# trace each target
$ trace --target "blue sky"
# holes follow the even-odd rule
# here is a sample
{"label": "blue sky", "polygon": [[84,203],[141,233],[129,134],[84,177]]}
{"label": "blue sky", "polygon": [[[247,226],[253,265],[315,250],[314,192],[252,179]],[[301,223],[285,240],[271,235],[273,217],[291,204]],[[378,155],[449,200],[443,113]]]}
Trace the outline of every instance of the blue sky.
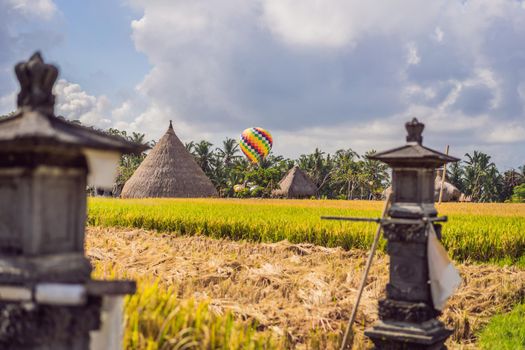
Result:
{"label": "blue sky", "polygon": [[63,77],[68,80],[76,82],[88,91],[96,95],[103,94],[116,97],[122,94],[129,94],[133,87],[140,82],[150,69],[146,56],[137,52],[131,39],[131,29],[130,24],[133,19],[139,18],[140,14],[134,11],[122,2],[102,0],[63,0],[55,2],[61,13],[59,19],[62,42],[49,52],[49,57],[62,66]]}
{"label": "blue sky", "polygon": [[404,141],[403,123],[416,116],[427,125],[424,135],[426,145],[442,150],[449,143],[452,155],[461,156],[475,149],[490,153],[501,169],[525,164],[525,4],[515,0],[440,1],[426,2],[417,0],[379,1],[337,0],[222,0],[0,0],[0,114],[12,110],[17,87],[12,72],[13,65],[39,48],[46,60],[57,64],[62,72],[54,90],[57,96],[56,113],[102,128],[113,127],[146,133],[148,139],[158,139],[172,119],[182,141],[207,139],[218,145],[225,137],[236,137],[245,127],[260,126],[271,131],[275,139],[274,153],[292,157],[319,148],[328,152],[350,147],[362,153],[372,148],[379,150],[398,145]]}

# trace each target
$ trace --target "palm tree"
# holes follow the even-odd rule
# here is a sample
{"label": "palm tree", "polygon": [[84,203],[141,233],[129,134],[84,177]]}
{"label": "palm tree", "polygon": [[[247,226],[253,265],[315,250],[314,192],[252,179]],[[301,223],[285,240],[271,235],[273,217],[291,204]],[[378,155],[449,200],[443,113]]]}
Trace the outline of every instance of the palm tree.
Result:
{"label": "palm tree", "polygon": [[236,140],[232,138],[225,138],[227,139],[223,141],[223,145],[222,148],[217,148],[216,150],[218,154],[222,159],[222,160],[226,166],[230,166],[234,160],[238,158],[237,154],[239,150],[239,146]]}
{"label": "palm tree", "polygon": [[195,146],[195,142],[194,141],[190,141],[190,142],[185,143],[185,147],[188,151],[189,152],[194,155],[195,155],[194,150]]}
{"label": "palm tree", "polygon": [[456,187],[462,192],[465,192],[464,177],[464,170],[462,166],[460,161],[458,161],[447,166],[447,173],[446,178],[448,182],[449,182]]}
{"label": "palm tree", "polygon": [[472,196],[473,201],[484,202],[489,202],[496,201],[499,197],[501,181],[501,177],[494,163],[490,161],[491,157],[484,153],[475,150],[472,155],[466,154],[467,159],[465,163],[464,171],[465,189],[466,194]]}
{"label": "palm tree", "polygon": [[147,142],[144,142],[145,136],[145,134],[143,133],[133,132],[131,136],[129,137],[130,141],[140,144],[147,144]]}
{"label": "palm tree", "polygon": [[207,141],[203,140],[198,143],[194,145],[194,152],[196,160],[199,165],[206,174],[210,177],[212,170],[212,164],[214,155],[211,149],[212,143]]}
{"label": "palm tree", "polygon": [[389,179],[388,166],[384,163],[376,160],[372,160],[367,157],[374,155],[376,152],[375,150],[371,150],[367,152],[366,151],[364,159],[362,162],[363,180],[363,189],[366,195],[366,199],[380,198],[383,192],[389,185]]}
{"label": "palm tree", "polygon": [[346,199],[353,199],[353,194],[355,189],[359,184],[361,169],[360,163],[355,160],[360,157],[356,152],[351,149],[344,150],[337,150],[334,157],[334,180],[340,184],[338,185],[340,193],[346,193]]}

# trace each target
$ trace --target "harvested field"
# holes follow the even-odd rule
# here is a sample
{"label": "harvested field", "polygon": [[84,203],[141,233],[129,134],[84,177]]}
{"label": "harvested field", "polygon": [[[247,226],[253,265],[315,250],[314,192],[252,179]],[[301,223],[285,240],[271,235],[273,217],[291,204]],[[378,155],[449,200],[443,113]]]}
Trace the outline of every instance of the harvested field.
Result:
{"label": "harvested field", "polygon": [[[306,244],[292,244],[284,242],[266,244],[212,239],[203,236],[183,237],[133,229],[97,228],[89,227],[87,235],[87,254],[96,267],[98,275],[106,278],[127,276],[144,280],[158,280],[164,286],[174,288],[180,298],[191,298],[209,300],[211,309],[218,314],[230,309],[241,319],[257,319],[261,329],[270,330],[286,338],[298,348],[315,348],[314,344],[322,344],[317,348],[331,348],[336,343],[349,315],[366,257],[366,252],[359,250],[346,251],[340,248],[329,248]],[[514,267],[497,267],[489,265],[461,265],[459,267],[465,283],[449,303],[442,318],[455,332],[449,343],[450,348],[463,348],[474,341],[476,332],[496,313],[508,311],[523,298],[525,289],[525,271]],[[372,269],[357,320],[358,348],[367,347],[362,334],[364,326],[369,326],[376,318],[377,301],[387,280],[388,265],[386,256],[379,254]]]}

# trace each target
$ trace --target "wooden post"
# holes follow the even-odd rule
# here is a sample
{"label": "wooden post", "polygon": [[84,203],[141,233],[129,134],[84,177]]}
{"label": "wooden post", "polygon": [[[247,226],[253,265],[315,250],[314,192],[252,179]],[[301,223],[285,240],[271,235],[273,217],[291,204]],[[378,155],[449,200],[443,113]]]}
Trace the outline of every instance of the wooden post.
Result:
{"label": "wooden post", "polygon": [[[443,189],[446,176],[446,162],[443,167],[443,171],[441,179],[441,183],[439,197],[438,204],[441,204],[442,200],[443,193]],[[448,155],[449,153],[449,145],[447,145],[445,154]]]}
{"label": "wooden post", "polygon": [[[357,315],[358,308],[363,291],[366,285],[367,278],[375,253],[378,245],[381,232],[382,228],[382,223],[378,221],[378,224],[371,249],[366,263],[365,268],[361,281],[356,300],[354,304],[350,319],[346,330],[343,339],[340,349],[343,350],[351,349],[353,344],[353,331],[352,327]],[[391,201],[392,196],[392,192],[387,195],[382,214],[381,220],[386,219]]]}

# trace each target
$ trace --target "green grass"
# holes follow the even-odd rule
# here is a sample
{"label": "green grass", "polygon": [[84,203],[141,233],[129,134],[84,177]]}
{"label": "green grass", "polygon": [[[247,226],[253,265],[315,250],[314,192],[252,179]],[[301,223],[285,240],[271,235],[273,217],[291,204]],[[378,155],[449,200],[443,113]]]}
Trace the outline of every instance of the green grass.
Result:
{"label": "green grass", "polygon": [[[381,202],[357,201],[287,201],[271,200],[165,199],[126,200],[94,198],[89,200],[88,224],[92,226],[141,228],[184,235],[204,235],[216,238],[225,238],[263,242],[274,242],[286,239],[293,243],[301,243],[305,242],[330,247],[340,246],[345,249],[357,248],[368,249],[372,241],[375,224],[339,222],[320,220],[321,215],[344,216],[379,217]],[[448,214],[450,222],[443,224],[443,242],[452,257],[460,261],[492,262],[515,263],[524,261],[525,241],[525,205],[505,204],[483,206],[483,204],[458,204],[440,207],[441,214]],[[386,243],[382,240],[380,249],[384,249]]]}
{"label": "green grass", "polygon": [[478,340],[478,346],[482,349],[491,350],[495,349],[502,350],[508,350],[525,349],[525,304],[520,304],[509,313],[495,316],[483,330],[480,334]]}

